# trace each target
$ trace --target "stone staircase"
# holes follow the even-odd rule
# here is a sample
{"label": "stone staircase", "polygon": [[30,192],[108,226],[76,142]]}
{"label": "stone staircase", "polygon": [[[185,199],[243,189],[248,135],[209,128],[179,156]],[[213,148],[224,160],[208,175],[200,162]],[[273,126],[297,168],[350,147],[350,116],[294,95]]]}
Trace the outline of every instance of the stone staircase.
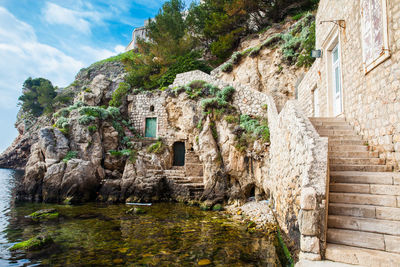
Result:
{"label": "stone staircase", "polygon": [[309,118],[320,135],[329,138],[329,155],[330,177],[327,239],[326,259],[341,262],[366,266],[400,266],[400,173],[392,172],[392,166],[386,165],[385,159],[379,158],[378,152],[369,151],[368,146],[362,139],[343,118]]}
{"label": "stone staircase", "polygon": [[199,198],[202,194],[204,190],[203,177],[201,176],[195,176],[187,177],[186,174],[184,167],[173,167],[172,169],[168,170],[164,170],[164,174],[165,174],[167,178],[172,180],[176,183],[186,187],[188,188],[190,193],[190,197],[194,199]]}

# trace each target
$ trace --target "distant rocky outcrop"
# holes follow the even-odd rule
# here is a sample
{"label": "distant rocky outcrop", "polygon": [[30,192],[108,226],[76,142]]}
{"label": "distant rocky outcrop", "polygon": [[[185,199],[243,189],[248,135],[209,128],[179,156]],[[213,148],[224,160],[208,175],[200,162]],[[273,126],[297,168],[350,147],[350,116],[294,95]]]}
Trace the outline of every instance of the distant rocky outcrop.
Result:
{"label": "distant rocky outcrop", "polygon": [[[58,95],[65,95],[73,98],[81,92],[87,90],[91,84],[95,95],[91,97],[97,104],[106,103],[111,99],[112,92],[117,88],[119,83],[122,81],[125,74],[124,65],[118,61],[110,62],[98,63],[84,69],[80,70],[76,77],[74,82],[69,86],[58,91]],[[41,127],[51,126],[50,118],[43,114],[39,119],[21,110],[18,114],[15,126],[18,129],[19,135],[13,142],[4,152],[0,154],[0,168],[6,168],[24,170],[30,154],[31,146],[39,140],[38,131]]]}

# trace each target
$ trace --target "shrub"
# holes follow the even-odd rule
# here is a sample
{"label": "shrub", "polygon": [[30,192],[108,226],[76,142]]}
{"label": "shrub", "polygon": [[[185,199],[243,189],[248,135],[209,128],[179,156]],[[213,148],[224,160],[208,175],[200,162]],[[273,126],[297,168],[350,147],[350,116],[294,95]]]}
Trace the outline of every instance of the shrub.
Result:
{"label": "shrub", "polygon": [[78,152],[76,151],[69,151],[66,155],[63,160],[63,162],[67,163],[70,160],[74,158],[77,158]]}
{"label": "shrub", "polygon": [[232,63],[232,64],[236,65],[239,64],[241,59],[242,59],[242,55],[243,56],[241,52],[237,52],[233,53],[230,60]]}
{"label": "shrub", "polygon": [[260,51],[261,51],[261,47],[256,47],[254,48],[253,48],[249,54],[249,57],[253,58],[259,55]]}
{"label": "shrub", "polygon": [[228,122],[230,124],[235,124],[239,122],[239,120],[237,116],[231,115],[226,115],[224,118],[226,122]]}
{"label": "shrub", "polygon": [[110,116],[114,119],[116,119],[120,117],[121,115],[119,108],[113,107],[108,107],[107,110],[106,110],[109,115]]}
{"label": "shrub", "polygon": [[68,119],[64,117],[61,117],[56,121],[55,126],[60,129],[63,128],[68,128],[69,126],[69,121]]}
{"label": "shrub", "polygon": [[241,115],[240,118],[240,126],[244,129],[246,133],[251,134],[258,138],[263,138],[261,139],[265,142],[269,142],[270,132],[269,134],[268,122],[265,120],[260,120],[249,117],[251,116],[245,115]]}
{"label": "shrub", "polygon": [[131,87],[128,83],[124,82],[121,82],[118,87],[113,93],[112,95],[112,99],[109,103],[109,105],[114,107],[118,107],[122,105],[122,99],[125,98],[129,91],[130,91]]}
{"label": "shrub", "polygon": [[70,113],[70,112],[68,108],[63,108],[61,109],[52,116],[55,118],[64,117],[68,117]]}
{"label": "shrub", "polygon": [[147,150],[149,152],[147,153],[162,154],[165,150],[165,146],[163,142],[161,141],[163,140],[160,140],[155,143],[149,146]]}
{"label": "shrub", "polygon": [[77,102],[73,104],[74,105],[68,107],[68,111],[70,112],[81,107],[85,106],[85,104],[81,101],[77,101]]}
{"label": "shrub", "polygon": [[97,126],[95,125],[92,125],[88,126],[88,129],[90,133],[93,133],[97,131]]}
{"label": "shrub", "polygon": [[96,118],[94,116],[85,115],[81,116],[78,120],[79,124],[84,125],[88,125],[96,120]]}
{"label": "shrub", "polygon": [[263,42],[261,46],[263,48],[267,48],[271,47],[276,44],[282,40],[282,34],[278,34],[280,33],[276,34],[270,37]]}
{"label": "shrub", "polygon": [[82,115],[90,116],[105,120],[106,119],[108,118],[109,114],[109,112],[105,109],[101,107],[95,106],[85,106],[80,108],[79,113]]}
{"label": "shrub", "polygon": [[226,62],[228,63],[223,64],[221,68],[221,71],[226,73],[230,73],[233,69],[233,66],[231,62]]}
{"label": "shrub", "polygon": [[224,100],[225,101],[229,102],[231,101],[234,94],[235,90],[232,86],[230,86],[223,88],[222,91],[218,92],[217,94],[217,98],[220,98]]}

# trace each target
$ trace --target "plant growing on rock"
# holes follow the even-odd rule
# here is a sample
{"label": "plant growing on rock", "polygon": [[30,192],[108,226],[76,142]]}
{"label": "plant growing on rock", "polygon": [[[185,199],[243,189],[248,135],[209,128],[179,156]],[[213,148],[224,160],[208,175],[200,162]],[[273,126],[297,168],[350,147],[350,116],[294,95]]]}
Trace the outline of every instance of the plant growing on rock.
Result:
{"label": "plant growing on rock", "polygon": [[118,107],[122,105],[122,99],[126,97],[129,92],[131,88],[131,86],[127,83],[125,82],[121,82],[118,87],[113,93],[112,95],[112,99],[109,103],[110,106],[114,107]]}
{"label": "plant growing on rock", "polygon": [[157,142],[151,145],[147,148],[147,151],[148,153],[161,154],[165,151],[166,148],[162,140],[158,140]]}
{"label": "plant growing on rock", "polygon": [[74,158],[77,158],[78,154],[78,152],[76,151],[69,151],[65,157],[64,156],[63,162],[67,163],[70,160]]}

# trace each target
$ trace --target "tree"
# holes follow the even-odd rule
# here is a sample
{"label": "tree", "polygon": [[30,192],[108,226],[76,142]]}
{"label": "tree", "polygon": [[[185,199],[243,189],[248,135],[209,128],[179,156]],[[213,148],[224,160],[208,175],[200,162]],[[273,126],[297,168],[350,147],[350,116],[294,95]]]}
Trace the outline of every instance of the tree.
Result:
{"label": "tree", "polygon": [[29,112],[35,116],[39,116],[44,113],[51,113],[53,110],[53,101],[57,94],[52,84],[49,80],[42,78],[37,78],[33,79],[30,77],[23,83],[23,94],[19,98],[19,104],[25,112]]}

